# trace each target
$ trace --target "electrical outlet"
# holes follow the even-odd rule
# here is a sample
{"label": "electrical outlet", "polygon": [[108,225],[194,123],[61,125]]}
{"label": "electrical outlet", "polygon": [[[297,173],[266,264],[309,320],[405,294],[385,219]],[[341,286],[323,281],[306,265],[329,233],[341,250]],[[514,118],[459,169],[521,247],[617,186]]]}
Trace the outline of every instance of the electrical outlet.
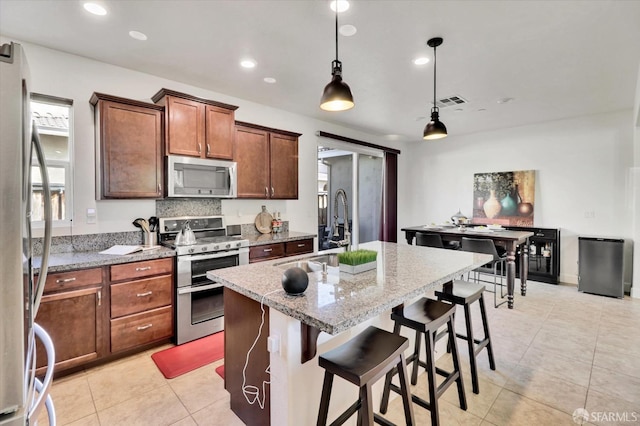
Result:
{"label": "electrical outlet", "polygon": [[96,224],[97,222],[97,218],[96,209],[94,208],[87,208],[86,217],[86,223],[89,224]]}
{"label": "electrical outlet", "polygon": [[595,218],[595,212],[593,210],[589,210],[584,212],[584,217],[590,219]]}
{"label": "electrical outlet", "polygon": [[278,336],[269,336],[267,339],[267,348],[270,353],[276,354],[280,352],[280,337]]}

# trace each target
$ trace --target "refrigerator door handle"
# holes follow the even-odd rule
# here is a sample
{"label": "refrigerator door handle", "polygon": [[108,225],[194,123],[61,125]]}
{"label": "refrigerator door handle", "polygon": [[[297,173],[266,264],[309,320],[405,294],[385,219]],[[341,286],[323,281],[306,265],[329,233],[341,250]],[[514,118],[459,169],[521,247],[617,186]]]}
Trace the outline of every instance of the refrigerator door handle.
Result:
{"label": "refrigerator door handle", "polygon": [[36,317],[44,290],[47,273],[50,250],[51,246],[52,218],[51,198],[48,173],[44,154],[35,122],[32,122],[32,145],[35,150],[42,177],[43,194],[44,202],[44,221],[45,223],[42,260],[38,280],[35,287],[34,292],[33,318]]}
{"label": "refrigerator door handle", "polygon": [[[53,404],[49,394],[53,378],[53,373],[55,365],[55,349],[52,340],[46,331],[36,323],[34,323],[34,328],[35,336],[40,339],[45,349],[47,360],[47,366],[44,379],[41,383],[41,385],[37,385],[39,380],[35,377],[35,387],[38,391],[38,397],[32,403],[28,409],[28,418],[31,423],[35,423],[44,404],[47,408],[48,412],[54,411]],[[33,359],[35,360],[35,355]]]}

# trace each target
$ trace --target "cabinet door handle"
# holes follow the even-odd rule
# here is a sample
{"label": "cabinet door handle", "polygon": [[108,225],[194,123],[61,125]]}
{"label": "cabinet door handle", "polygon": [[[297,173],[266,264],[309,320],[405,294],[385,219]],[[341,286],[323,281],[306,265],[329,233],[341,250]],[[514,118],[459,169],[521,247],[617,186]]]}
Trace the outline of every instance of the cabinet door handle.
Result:
{"label": "cabinet door handle", "polygon": [[273,198],[274,194],[274,187],[271,187],[271,195]]}
{"label": "cabinet door handle", "polygon": [[265,187],[265,197],[268,197],[268,189],[269,188]]}
{"label": "cabinet door handle", "polygon": [[305,245],[304,243],[300,243],[302,244],[297,244],[297,247],[301,248],[306,246]]}
{"label": "cabinet door handle", "polygon": [[263,249],[263,252],[272,252],[273,249],[271,248],[266,248],[268,249]]}
{"label": "cabinet door handle", "polygon": [[153,292],[151,291],[146,291],[148,292],[141,293],[137,293],[137,297],[143,297],[152,295]]}
{"label": "cabinet door handle", "polygon": [[162,193],[161,192],[161,186],[159,182],[157,188],[158,186],[158,194]]}
{"label": "cabinet door handle", "polygon": [[198,153],[201,153],[201,143],[198,143]]}
{"label": "cabinet door handle", "polygon": [[62,284],[70,282],[76,281],[76,277],[72,277],[72,278],[61,279],[57,279],[55,283]]}
{"label": "cabinet door handle", "polygon": [[142,331],[152,327],[152,323],[149,323],[149,324],[142,326],[138,326],[137,329],[138,331]]}
{"label": "cabinet door handle", "polygon": [[151,266],[146,266],[148,267],[136,267],[135,270],[138,271],[144,271],[151,270]]}
{"label": "cabinet door handle", "polygon": [[207,143],[206,145],[207,151],[207,153],[208,155],[211,151],[210,146],[211,145]]}
{"label": "cabinet door handle", "polygon": [[101,306],[101,301],[102,297],[101,295],[101,291],[100,289],[97,293],[97,296],[98,306]]}

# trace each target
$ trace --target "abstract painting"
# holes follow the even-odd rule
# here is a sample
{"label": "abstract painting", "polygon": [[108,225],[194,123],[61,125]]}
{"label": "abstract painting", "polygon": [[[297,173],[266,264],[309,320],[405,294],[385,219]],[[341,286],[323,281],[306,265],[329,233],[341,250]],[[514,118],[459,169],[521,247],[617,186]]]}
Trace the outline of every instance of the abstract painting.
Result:
{"label": "abstract painting", "polygon": [[505,226],[515,226],[532,227],[535,210],[534,206],[535,194],[535,170],[482,173],[474,174],[473,209],[473,222],[481,224],[499,224]]}

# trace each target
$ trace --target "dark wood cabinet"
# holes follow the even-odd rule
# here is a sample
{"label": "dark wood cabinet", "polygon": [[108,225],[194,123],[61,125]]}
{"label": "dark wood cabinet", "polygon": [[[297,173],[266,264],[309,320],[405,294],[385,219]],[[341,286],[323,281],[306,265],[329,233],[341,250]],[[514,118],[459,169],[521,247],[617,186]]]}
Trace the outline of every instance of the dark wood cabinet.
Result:
{"label": "dark wood cabinet", "polygon": [[166,89],[162,89],[151,98],[156,104],[164,106],[165,110],[166,126],[165,135],[166,153],[171,154],[207,158],[212,158],[229,160],[233,159],[234,135],[234,121],[236,106],[200,98]]}
{"label": "dark wood cabinet", "polygon": [[238,198],[283,199],[298,199],[298,139],[301,134],[279,130],[242,122],[236,122],[235,160],[238,164]]}
{"label": "dark wood cabinet", "polygon": [[[528,275],[528,279],[553,284],[558,284],[560,272],[560,229],[554,228],[518,227],[507,226],[506,228],[512,230],[527,231],[534,232],[533,236],[529,238]],[[516,253],[516,276],[520,277],[520,249]]]}
{"label": "dark wood cabinet", "polygon": [[99,93],[94,93],[90,101],[94,106],[96,141],[96,199],[127,198],[158,198],[162,197],[163,177],[163,143],[163,108],[160,106]]}
{"label": "dark wood cabinet", "polygon": [[311,253],[314,251],[313,239],[305,239],[301,240],[298,240],[276,243],[254,246],[250,247],[249,258],[249,262],[252,263],[290,256]]}
{"label": "dark wood cabinet", "polygon": [[[36,319],[37,323],[45,329],[50,336],[55,347],[56,362],[55,371],[63,370],[78,366],[96,360],[106,354],[108,350],[104,336],[104,321],[107,305],[103,288],[102,271],[101,267],[91,269],[52,274],[48,276],[45,285],[45,290]],[[38,374],[45,371],[46,357],[44,348],[38,340],[36,351]]]}

